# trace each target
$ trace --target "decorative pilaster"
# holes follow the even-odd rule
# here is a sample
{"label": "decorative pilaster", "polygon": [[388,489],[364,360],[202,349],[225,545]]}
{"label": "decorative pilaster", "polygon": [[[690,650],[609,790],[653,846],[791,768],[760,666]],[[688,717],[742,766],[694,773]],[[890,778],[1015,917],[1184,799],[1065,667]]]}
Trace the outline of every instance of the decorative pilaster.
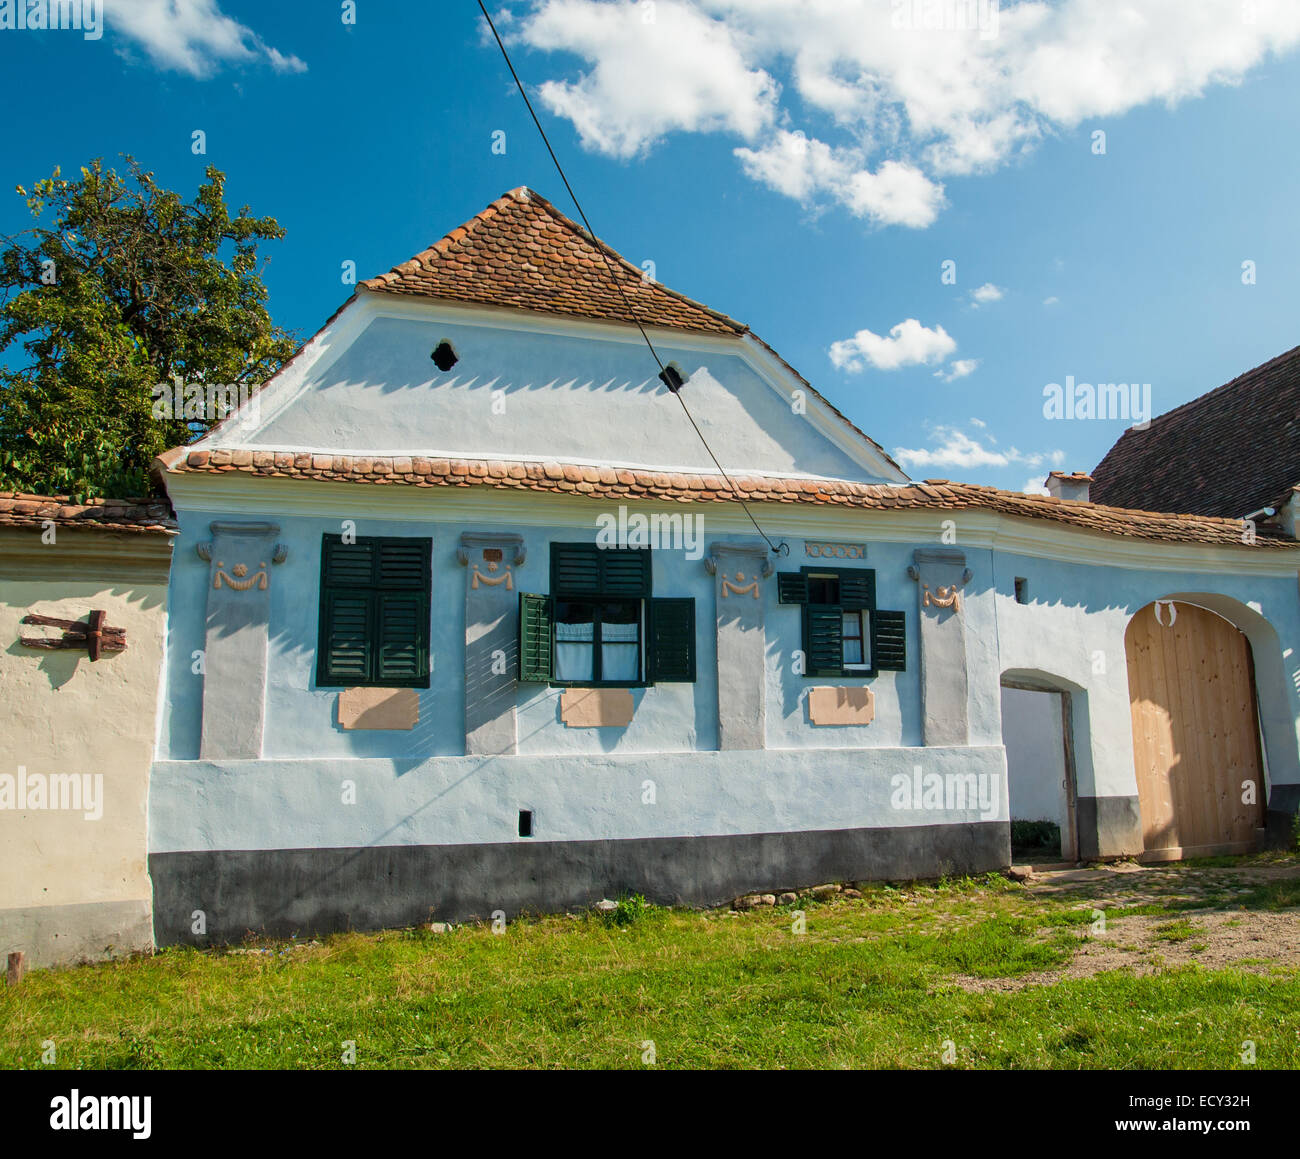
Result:
{"label": "decorative pilaster", "polygon": [[518,596],[513,569],[523,564],[525,555],[522,537],[516,533],[462,533],[456,556],[466,568],[465,615],[465,751],[467,755],[513,755],[517,746],[516,720],[518,623]]}
{"label": "decorative pilaster", "polygon": [[279,525],[262,522],[214,522],[210,525],[213,541],[196,545],[198,557],[210,562],[207,601],[202,721],[200,759],[256,759],[262,754],[272,567],[285,561],[288,548],[275,542]]}
{"label": "decorative pilaster", "polygon": [[961,550],[942,548],[918,548],[914,553],[914,564],[907,569],[909,577],[918,582],[918,614],[921,655],[920,662],[922,729],[923,743],[928,746],[965,745],[969,743],[967,658],[962,589],[972,576]]}
{"label": "decorative pilaster", "polygon": [[761,749],[765,747],[765,681],[766,677],[765,608],[761,582],[771,576],[774,569],[766,545],[759,543],[713,543],[704,562],[707,571],[716,577],[715,591],[718,716],[718,749]]}

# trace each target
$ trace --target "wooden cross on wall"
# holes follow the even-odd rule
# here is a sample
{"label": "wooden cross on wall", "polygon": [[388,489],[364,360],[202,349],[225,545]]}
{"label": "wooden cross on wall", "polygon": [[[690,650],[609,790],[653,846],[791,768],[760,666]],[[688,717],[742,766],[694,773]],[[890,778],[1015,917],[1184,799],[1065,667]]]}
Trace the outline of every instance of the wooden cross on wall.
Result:
{"label": "wooden cross on wall", "polygon": [[124,629],[105,625],[106,612],[102,610],[91,610],[88,623],[32,614],[25,615],[19,623],[55,627],[65,630],[62,638],[47,638],[19,637],[19,643],[28,647],[50,650],[73,649],[87,649],[91,663],[98,660],[103,652],[121,652],[127,648]]}

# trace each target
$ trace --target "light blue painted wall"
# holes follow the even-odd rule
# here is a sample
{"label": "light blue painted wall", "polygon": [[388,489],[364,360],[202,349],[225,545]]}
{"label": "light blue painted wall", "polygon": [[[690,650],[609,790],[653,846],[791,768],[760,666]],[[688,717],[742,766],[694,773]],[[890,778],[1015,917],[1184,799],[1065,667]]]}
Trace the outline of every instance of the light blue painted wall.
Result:
{"label": "light blue painted wall", "polygon": [[[532,757],[441,757],[424,760],[333,759],[155,763],[151,790],[151,852],[518,842],[518,809],[535,811],[535,841],[564,841],[716,835],[854,828],[888,828],[1007,820],[1004,750],[1000,747],[939,749],[880,748],[866,760],[830,749],[815,752],[733,751],[697,754],[587,755],[570,757],[551,771]],[[911,792],[916,769],[954,784],[953,807],[930,808]],[[972,793],[960,809],[955,777]],[[978,807],[981,777],[988,809]],[[647,801],[646,782],[654,783],[654,801]]]}

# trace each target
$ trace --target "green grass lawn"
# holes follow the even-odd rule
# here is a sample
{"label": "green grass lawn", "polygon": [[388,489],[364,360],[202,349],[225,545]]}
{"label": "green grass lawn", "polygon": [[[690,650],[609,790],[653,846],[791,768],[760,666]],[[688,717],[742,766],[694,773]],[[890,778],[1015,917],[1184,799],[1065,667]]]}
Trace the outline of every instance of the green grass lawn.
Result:
{"label": "green grass lawn", "polygon": [[[870,891],[865,896],[732,913],[647,909],[622,925],[596,914],[514,921],[498,935],[488,925],[330,937],[317,944],[252,943],[241,952],[168,950],[151,957],[30,975],[0,995],[0,1066],[35,1068],[53,1042],[56,1066],[75,1068],[338,1068],[351,1041],[357,1067],[644,1067],[652,1048],[655,1066],[729,1068],[944,1067],[975,1068],[1237,1068],[1244,1040],[1256,1043],[1257,1067],[1300,1067],[1300,978],[1293,964],[1257,972],[1184,966],[1140,978],[1126,968],[999,991],[995,981],[1062,966],[1089,940],[1093,906],[1082,896],[1044,898],[994,877]],[[1272,908],[1300,903],[1294,883],[1232,898],[1232,909]],[[1164,934],[1175,939],[1201,934],[1173,904]],[[1107,922],[1125,923],[1125,910],[1107,910]]]}

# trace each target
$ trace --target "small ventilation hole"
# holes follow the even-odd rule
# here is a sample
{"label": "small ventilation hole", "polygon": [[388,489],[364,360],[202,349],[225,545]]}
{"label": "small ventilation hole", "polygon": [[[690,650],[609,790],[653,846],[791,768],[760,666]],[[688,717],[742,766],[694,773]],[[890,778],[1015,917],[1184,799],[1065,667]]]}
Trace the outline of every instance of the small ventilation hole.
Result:
{"label": "small ventilation hole", "polygon": [[446,372],[456,365],[458,358],[449,341],[443,340],[433,350],[431,357],[440,371]]}
{"label": "small ventilation hole", "polygon": [[533,834],[533,812],[529,810],[520,810],[518,816],[518,835],[521,837],[531,837]]}
{"label": "small ventilation hole", "polygon": [[1028,593],[1028,582],[1026,578],[1022,577],[1016,577],[1014,581],[1015,599],[1018,604],[1028,604],[1029,600]]}

